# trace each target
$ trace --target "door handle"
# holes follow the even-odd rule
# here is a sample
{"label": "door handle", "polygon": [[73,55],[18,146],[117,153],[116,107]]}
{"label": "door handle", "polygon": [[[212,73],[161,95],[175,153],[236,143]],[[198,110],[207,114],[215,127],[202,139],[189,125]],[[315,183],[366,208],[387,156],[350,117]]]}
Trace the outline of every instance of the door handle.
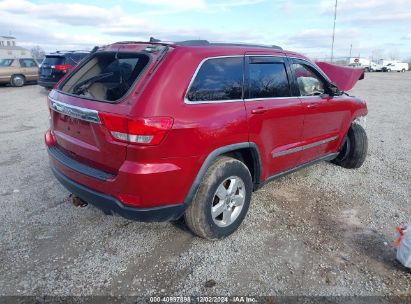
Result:
{"label": "door handle", "polygon": [[319,104],[317,103],[309,103],[307,106],[307,108],[318,108],[319,106]]}
{"label": "door handle", "polygon": [[251,110],[251,113],[254,114],[262,114],[266,112],[267,110],[263,107],[258,107],[255,109]]}

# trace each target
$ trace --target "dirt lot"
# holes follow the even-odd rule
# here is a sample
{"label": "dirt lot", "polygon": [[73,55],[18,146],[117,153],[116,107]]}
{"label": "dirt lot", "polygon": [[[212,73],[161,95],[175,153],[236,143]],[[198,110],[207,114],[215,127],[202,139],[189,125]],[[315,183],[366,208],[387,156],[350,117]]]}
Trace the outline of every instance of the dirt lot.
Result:
{"label": "dirt lot", "polygon": [[180,225],[169,223],[138,223],[118,217],[107,217],[94,207],[79,208],[69,204],[68,193],[52,176],[43,142],[43,135],[48,126],[48,112],[46,106],[46,91],[35,84],[21,88],[0,87],[0,295],[151,295],[156,294],[179,295],[354,295],[411,294],[411,273],[396,262],[392,244],[395,237],[394,227],[411,219],[411,200],[411,73],[368,73],[352,93],[363,97],[368,101],[369,111],[367,130],[369,137],[369,153],[365,165],[357,170],[347,170],[328,163],[322,163],[270,183],[253,196],[250,212],[238,232],[223,241],[211,242],[194,237]]}

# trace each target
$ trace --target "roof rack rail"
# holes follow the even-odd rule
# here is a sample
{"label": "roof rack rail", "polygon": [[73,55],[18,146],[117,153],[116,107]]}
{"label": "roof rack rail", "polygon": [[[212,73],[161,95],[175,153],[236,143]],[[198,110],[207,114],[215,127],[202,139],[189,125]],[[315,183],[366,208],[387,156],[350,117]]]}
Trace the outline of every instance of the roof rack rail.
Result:
{"label": "roof rack rail", "polygon": [[91,52],[88,50],[59,50],[49,53],[52,54],[58,54],[67,53],[82,52]]}
{"label": "roof rack rail", "polygon": [[186,46],[202,46],[206,45],[213,46],[230,46],[249,47],[254,47],[269,48],[282,50],[283,49],[279,46],[275,45],[252,44],[246,43],[236,43],[216,42],[210,42],[206,40],[185,40],[187,41],[182,41],[174,43],[177,45]]}

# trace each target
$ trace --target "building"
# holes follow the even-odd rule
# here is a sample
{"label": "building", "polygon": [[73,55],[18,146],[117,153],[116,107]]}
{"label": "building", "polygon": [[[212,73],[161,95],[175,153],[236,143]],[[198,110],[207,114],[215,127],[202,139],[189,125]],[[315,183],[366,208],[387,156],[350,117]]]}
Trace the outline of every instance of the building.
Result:
{"label": "building", "polygon": [[18,46],[17,46],[15,37],[7,36],[0,36],[0,59],[5,59],[22,58],[22,57],[26,58],[30,58],[32,57],[30,51],[22,47]]}

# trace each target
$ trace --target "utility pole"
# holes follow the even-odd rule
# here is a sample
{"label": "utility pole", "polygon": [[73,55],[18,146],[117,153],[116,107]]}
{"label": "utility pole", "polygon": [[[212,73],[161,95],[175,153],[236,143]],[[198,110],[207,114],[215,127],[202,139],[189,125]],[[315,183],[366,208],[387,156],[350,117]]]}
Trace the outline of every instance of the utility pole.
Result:
{"label": "utility pole", "polygon": [[332,40],[331,55],[331,62],[333,62],[334,43],[335,37],[335,28],[336,24],[337,8],[337,1],[339,0],[335,0],[334,18],[333,32],[332,36]]}
{"label": "utility pole", "polygon": [[351,58],[352,52],[352,44],[350,44],[350,47],[349,58]]}

